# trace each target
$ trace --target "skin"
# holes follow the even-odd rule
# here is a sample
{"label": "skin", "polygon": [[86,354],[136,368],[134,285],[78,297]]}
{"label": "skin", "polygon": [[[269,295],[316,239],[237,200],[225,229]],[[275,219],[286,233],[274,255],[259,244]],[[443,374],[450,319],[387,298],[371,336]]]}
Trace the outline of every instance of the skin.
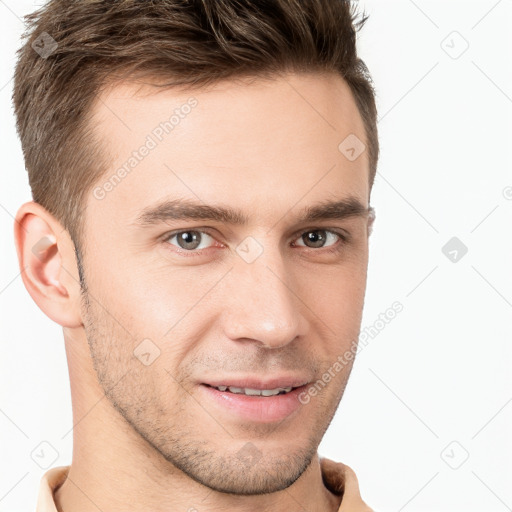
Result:
{"label": "skin", "polygon": [[[353,364],[349,363],[314,397],[281,422],[241,421],[239,417],[209,401],[201,384],[205,379],[244,375],[263,376],[299,373],[315,383],[359,335],[365,291],[371,218],[366,215],[301,224],[295,219],[303,208],[327,200],[355,197],[368,208],[369,193],[367,153],[350,162],[337,147],[351,133],[365,141],[364,126],[346,82],[332,74],[287,74],[270,80],[228,81],[198,90],[141,88],[131,83],[121,83],[103,92],[93,111],[93,126],[112,156],[111,167],[97,183],[100,187],[144,142],[148,134],[193,95],[198,105],[101,201],[88,193],[83,242],[84,291],[81,287],[72,240],[59,222],[37,203],[28,202],[19,209],[15,225],[16,243],[24,285],[43,312],[63,327],[70,377],[73,408],[73,459],[68,478],[55,494],[59,510],[81,512],[93,510],[124,511],[128,502],[131,510],[337,511],[341,501],[323,486],[317,449],[342,397]],[[180,198],[237,208],[250,220],[245,226],[200,220],[169,221],[142,228],[134,224],[143,209],[159,201]],[[196,255],[185,254],[176,239],[162,238],[173,230],[206,230]],[[348,242],[326,233],[326,247],[307,247],[301,235],[312,230],[329,230],[351,234]],[[235,249],[249,235],[260,244],[264,252],[250,264]],[[151,364],[145,365],[133,354],[143,339],[150,339],[160,352]],[[31,248],[46,236],[49,245],[36,257]],[[258,455],[251,460],[239,458],[248,448]],[[328,251],[338,244],[339,252]]]}

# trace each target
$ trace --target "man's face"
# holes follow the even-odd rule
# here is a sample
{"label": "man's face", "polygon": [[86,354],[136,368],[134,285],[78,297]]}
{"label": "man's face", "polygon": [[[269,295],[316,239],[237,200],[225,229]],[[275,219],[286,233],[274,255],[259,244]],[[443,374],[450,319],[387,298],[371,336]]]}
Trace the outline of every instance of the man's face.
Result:
{"label": "man's face", "polygon": [[[270,81],[224,82],[208,90],[144,89],[124,83],[104,94],[94,111],[95,130],[113,158],[111,167],[88,197],[85,221],[85,254],[83,260],[87,290],[83,312],[85,330],[98,378],[110,401],[129,423],[156,450],[191,477],[214,489],[241,494],[255,494],[283,489],[295,481],[308,466],[342,396],[353,363],[334,365],[358,338],[364,297],[368,256],[368,159],[365,151],[354,161],[354,152],[337,148],[351,133],[364,141],[364,127],[349,89],[342,79],[333,75],[290,75]],[[301,221],[306,211],[327,202],[360,201],[364,213],[346,215],[338,208],[330,208],[331,215]],[[197,217],[176,210],[179,201],[202,206]],[[238,215],[212,216],[213,207],[236,211]],[[149,211],[167,201],[171,202],[156,214]],[[307,392],[316,383],[316,396]]]}

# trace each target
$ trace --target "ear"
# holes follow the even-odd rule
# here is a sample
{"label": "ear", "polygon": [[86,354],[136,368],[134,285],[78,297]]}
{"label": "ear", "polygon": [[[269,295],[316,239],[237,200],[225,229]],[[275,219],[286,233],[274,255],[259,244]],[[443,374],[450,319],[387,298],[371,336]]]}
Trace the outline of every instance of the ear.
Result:
{"label": "ear", "polygon": [[64,327],[79,327],[83,325],[80,310],[80,288],[78,270],[74,249],[74,244],[68,233],[56,219],[44,208],[33,200],[22,205],[16,214],[14,226],[14,233],[16,249],[23,282],[31,297],[42,311],[52,320]]}
{"label": "ear", "polygon": [[368,222],[367,227],[367,233],[368,237],[372,234],[373,230],[374,220],[375,222],[376,214],[374,207],[370,207],[369,210]]}

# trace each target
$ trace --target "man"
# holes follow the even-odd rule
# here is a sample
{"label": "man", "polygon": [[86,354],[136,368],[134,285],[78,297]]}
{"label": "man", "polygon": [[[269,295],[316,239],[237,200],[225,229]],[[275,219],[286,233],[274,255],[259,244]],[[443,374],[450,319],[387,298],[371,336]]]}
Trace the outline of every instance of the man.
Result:
{"label": "man", "polygon": [[378,156],[375,101],[370,79],[356,52],[356,17],[349,0],[259,1],[243,0],[86,1],[52,0],[28,18],[27,40],[21,51],[15,74],[14,104],[34,201],[22,205],[16,216],[15,239],[25,287],[44,313],[63,327],[70,377],[74,419],[72,464],[48,470],[40,484],[38,511],[281,511],[369,511],[359,494],[357,478],[350,467],[318,456],[317,448],[341,400],[352,367],[362,315],[373,209],[368,205]]}

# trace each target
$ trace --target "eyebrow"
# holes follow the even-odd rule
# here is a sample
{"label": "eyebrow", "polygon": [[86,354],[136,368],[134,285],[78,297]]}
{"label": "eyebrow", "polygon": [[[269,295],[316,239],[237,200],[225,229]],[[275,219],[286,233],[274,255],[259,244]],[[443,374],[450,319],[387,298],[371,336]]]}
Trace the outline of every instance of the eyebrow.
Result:
{"label": "eyebrow", "polygon": [[[166,200],[143,209],[132,224],[139,227],[147,227],[170,221],[204,220],[241,226],[249,224],[249,218],[241,211],[233,208],[220,205],[209,205],[200,203],[187,199],[176,199],[172,200]],[[341,220],[353,217],[365,217],[373,213],[373,208],[364,206],[359,199],[353,196],[342,199],[326,201],[305,207],[296,219],[298,223],[303,223],[322,220]]]}

